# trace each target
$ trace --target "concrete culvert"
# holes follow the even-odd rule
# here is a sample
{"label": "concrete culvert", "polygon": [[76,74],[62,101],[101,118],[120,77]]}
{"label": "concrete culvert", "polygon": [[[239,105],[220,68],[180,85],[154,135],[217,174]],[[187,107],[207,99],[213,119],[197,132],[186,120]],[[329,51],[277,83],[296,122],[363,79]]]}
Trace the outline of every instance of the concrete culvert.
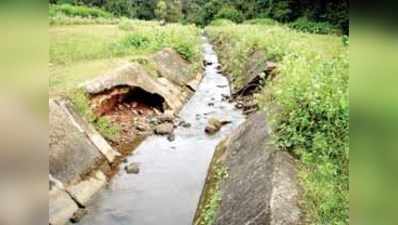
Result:
{"label": "concrete culvert", "polygon": [[163,113],[166,107],[164,98],[158,94],[148,92],[143,89],[139,87],[118,86],[111,89],[95,95],[91,99],[91,103],[92,107],[98,116],[108,115],[115,111],[119,111],[124,109],[131,110],[135,110],[139,113],[146,114],[145,112],[149,110],[150,111],[157,110]]}

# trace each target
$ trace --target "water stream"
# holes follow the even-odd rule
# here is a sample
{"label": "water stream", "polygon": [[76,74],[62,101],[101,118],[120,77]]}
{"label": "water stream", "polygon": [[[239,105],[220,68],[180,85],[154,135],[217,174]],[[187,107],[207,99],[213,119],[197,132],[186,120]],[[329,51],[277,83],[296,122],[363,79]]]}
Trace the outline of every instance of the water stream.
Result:
{"label": "water stream", "polygon": [[[178,127],[175,131],[176,138],[174,142],[169,142],[166,137],[158,136],[151,136],[140,144],[133,155],[128,157],[128,161],[138,163],[140,167],[140,174],[127,174],[122,168],[104,190],[98,194],[88,207],[89,213],[81,220],[80,225],[191,225],[206,177],[208,168],[216,145],[220,141],[244,120],[244,116],[234,108],[233,104],[222,100],[222,94],[229,95],[228,80],[217,71],[218,60],[216,55],[206,38],[203,38],[203,52],[204,58],[213,64],[206,66],[203,79],[198,89],[179,114],[180,118],[192,124],[190,128]],[[216,134],[209,136],[203,132],[209,117],[214,117],[224,120],[229,120],[233,122],[225,126]],[[213,102],[214,106],[207,104]]]}

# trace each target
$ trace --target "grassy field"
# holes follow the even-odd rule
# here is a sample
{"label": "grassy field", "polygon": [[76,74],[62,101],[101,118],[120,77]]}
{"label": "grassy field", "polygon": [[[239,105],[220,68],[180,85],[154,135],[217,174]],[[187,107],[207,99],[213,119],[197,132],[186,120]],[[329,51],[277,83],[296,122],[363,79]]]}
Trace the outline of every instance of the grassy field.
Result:
{"label": "grassy field", "polygon": [[272,128],[274,140],[281,150],[289,151],[298,157],[302,163],[300,178],[305,190],[305,198],[303,205],[308,213],[306,224],[329,225],[338,225],[349,224],[348,215],[348,191],[349,187],[348,168],[349,154],[348,115],[348,49],[345,45],[343,38],[333,35],[317,35],[294,31],[283,25],[233,25],[223,24],[223,26],[211,26],[206,29],[211,39],[215,43],[222,63],[227,66],[227,71],[234,79],[237,86],[245,74],[244,66],[251,53],[258,50],[264,52],[268,60],[278,62],[278,68],[276,78],[266,81],[266,87],[256,97],[262,109],[267,112]]}
{"label": "grassy field", "polygon": [[161,26],[156,22],[146,22],[123,19],[117,25],[107,24],[53,25],[49,28],[50,44],[50,95],[54,95],[64,93],[83,81],[104,73],[127,62],[131,59],[138,56],[144,56],[167,47],[173,48],[189,61],[199,63],[200,54],[199,37],[199,29],[194,26],[187,26],[176,24],[170,24],[166,26]]}

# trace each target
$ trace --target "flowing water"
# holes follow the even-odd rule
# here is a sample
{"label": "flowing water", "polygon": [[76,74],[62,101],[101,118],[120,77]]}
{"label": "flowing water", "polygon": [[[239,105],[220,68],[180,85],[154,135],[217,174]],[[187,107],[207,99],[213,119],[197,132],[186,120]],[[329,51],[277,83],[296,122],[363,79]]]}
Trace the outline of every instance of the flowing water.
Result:
{"label": "flowing water", "polygon": [[[227,101],[222,101],[222,94],[229,95],[228,80],[217,71],[218,59],[207,39],[203,37],[203,49],[204,59],[213,63],[206,66],[203,79],[195,94],[178,115],[193,126],[189,128],[178,127],[175,131],[176,138],[174,142],[169,142],[166,137],[158,136],[150,136],[138,146],[134,155],[128,157],[128,161],[138,163],[140,167],[140,174],[127,174],[122,168],[104,190],[98,194],[88,207],[89,212],[79,224],[86,225],[191,225],[205,181],[209,165],[216,145],[220,141],[243,121],[244,117],[239,111],[235,110],[233,105]],[[216,134],[209,136],[204,133],[204,129],[210,116],[233,122],[225,126]],[[208,106],[210,102],[214,102],[214,106]]]}

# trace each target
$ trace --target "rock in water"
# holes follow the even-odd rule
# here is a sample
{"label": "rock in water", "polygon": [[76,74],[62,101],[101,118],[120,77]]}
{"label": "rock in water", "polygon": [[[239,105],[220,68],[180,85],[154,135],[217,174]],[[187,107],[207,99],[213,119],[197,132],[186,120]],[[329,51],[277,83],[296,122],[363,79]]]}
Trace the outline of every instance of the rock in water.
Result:
{"label": "rock in water", "polygon": [[165,123],[158,125],[155,129],[155,134],[160,135],[167,135],[173,132],[174,126],[174,124],[172,123]]}
{"label": "rock in water", "polygon": [[217,132],[221,129],[221,127],[227,124],[231,123],[231,121],[221,121],[215,118],[210,118],[208,121],[208,125],[206,126],[205,131],[208,134],[213,134]]}
{"label": "rock in water", "polygon": [[151,128],[147,123],[139,122],[140,123],[136,123],[135,126],[135,127],[137,130],[142,132],[150,130]]}
{"label": "rock in water", "polygon": [[191,124],[187,122],[186,122],[181,126],[185,128],[190,128],[191,126]]}
{"label": "rock in water", "polygon": [[125,167],[125,171],[129,174],[138,174],[139,172],[139,167],[137,163],[131,163]]}
{"label": "rock in water", "polygon": [[70,220],[72,223],[76,223],[80,222],[80,221],[82,218],[83,217],[88,213],[88,210],[84,208],[80,208],[79,210],[75,212]]}
{"label": "rock in water", "polygon": [[172,133],[167,136],[168,141],[173,142],[175,139],[175,135]]}
{"label": "rock in water", "polygon": [[178,126],[180,126],[186,128],[190,128],[192,125],[188,122],[184,121],[180,121],[178,124]]}
{"label": "rock in water", "polygon": [[170,112],[166,112],[162,114],[157,117],[157,118],[159,122],[160,123],[169,122],[173,122],[174,119],[174,115]]}

